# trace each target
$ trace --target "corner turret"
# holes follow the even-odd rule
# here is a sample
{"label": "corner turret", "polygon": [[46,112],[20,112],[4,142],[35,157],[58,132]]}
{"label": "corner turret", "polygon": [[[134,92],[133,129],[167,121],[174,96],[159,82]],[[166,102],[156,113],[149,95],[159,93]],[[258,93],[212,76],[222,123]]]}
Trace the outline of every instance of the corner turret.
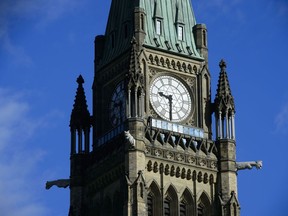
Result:
{"label": "corner turret", "polygon": [[[76,152],[81,153],[89,153],[90,139],[89,141],[90,128],[91,124],[90,119],[90,113],[89,113],[84,90],[83,86],[84,80],[82,76],[80,75],[77,79],[78,86],[72,111],[70,120],[71,138],[71,154],[75,154]],[[76,143],[78,140],[78,152],[76,149]],[[84,136],[84,147],[83,144],[83,134]],[[78,134],[78,139],[76,142],[76,138]]]}
{"label": "corner turret", "polygon": [[221,61],[219,65],[221,70],[220,73],[218,83],[217,92],[215,98],[214,105],[215,103],[215,113],[217,129],[216,130],[216,138],[219,139],[230,139],[235,140],[235,110],[234,99],[232,95],[226,71],[226,64],[224,60],[221,60]]}

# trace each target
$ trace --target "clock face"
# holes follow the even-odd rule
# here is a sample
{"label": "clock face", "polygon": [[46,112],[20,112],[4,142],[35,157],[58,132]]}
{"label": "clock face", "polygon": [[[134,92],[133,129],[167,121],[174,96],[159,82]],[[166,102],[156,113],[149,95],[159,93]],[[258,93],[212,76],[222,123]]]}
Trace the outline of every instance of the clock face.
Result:
{"label": "clock face", "polygon": [[122,123],[125,119],[125,95],[124,86],[124,82],[122,82],[118,84],[112,95],[109,109],[110,111],[110,120],[113,126],[117,126]]}
{"label": "clock face", "polygon": [[182,82],[175,78],[171,76],[158,76],[153,82],[150,88],[150,101],[154,109],[159,116],[166,120],[170,121],[179,122],[183,120],[190,114],[191,110],[191,97],[187,89]]}

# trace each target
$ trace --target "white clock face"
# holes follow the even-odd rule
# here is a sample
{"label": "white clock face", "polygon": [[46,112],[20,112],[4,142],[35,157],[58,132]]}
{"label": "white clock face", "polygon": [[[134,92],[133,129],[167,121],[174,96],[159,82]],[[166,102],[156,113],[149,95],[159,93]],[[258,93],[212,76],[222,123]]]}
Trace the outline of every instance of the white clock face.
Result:
{"label": "white clock face", "polygon": [[158,76],[153,82],[150,88],[150,101],[154,109],[159,116],[166,120],[171,121],[178,122],[183,120],[190,114],[191,110],[191,97],[187,89],[182,82],[175,78],[171,76]]}
{"label": "white clock face", "polygon": [[109,109],[110,111],[110,120],[113,126],[117,126],[123,122],[124,122],[125,118],[125,95],[124,86],[124,82],[122,82],[118,84],[112,95]]}

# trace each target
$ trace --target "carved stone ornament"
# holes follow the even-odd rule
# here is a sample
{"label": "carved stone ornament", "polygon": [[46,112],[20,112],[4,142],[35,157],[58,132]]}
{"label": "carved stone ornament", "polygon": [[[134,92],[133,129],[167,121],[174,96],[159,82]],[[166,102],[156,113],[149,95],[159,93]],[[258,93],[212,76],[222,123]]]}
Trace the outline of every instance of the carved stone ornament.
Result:
{"label": "carved stone ornament", "polygon": [[195,164],[196,160],[195,158],[190,156],[191,157],[187,157],[189,158],[187,159],[190,164]]}
{"label": "carved stone ornament", "polygon": [[46,189],[49,190],[52,186],[56,186],[60,188],[67,188],[70,184],[70,179],[60,179],[52,181],[47,181],[46,184]]}
{"label": "carved stone ornament", "polygon": [[131,147],[135,147],[135,144],[136,142],[134,138],[130,133],[129,130],[128,131],[124,131],[124,136],[126,141],[130,146]]}
{"label": "carved stone ornament", "polygon": [[200,159],[199,164],[201,166],[206,166],[207,165],[207,161],[203,159]]}
{"label": "carved stone ornament", "polygon": [[240,170],[251,169],[254,167],[256,167],[256,169],[261,169],[262,167],[262,163],[264,162],[260,161],[249,161],[247,162],[236,162],[236,171]]}
{"label": "carved stone ornament", "polygon": [[169,159],[173,159],[174,158],[174,154],[172,152],[168,151],[166,153],[166,158]]}
{"label": "carved stone ornament", "polygon": [[217,162],[213,161],[211,163],[211,168],[213,168],[213,169],[217,167]]}
{"label": "carved stone ornament", "polygon": [[151,154],[151,148],[146,146],[145,151],[146,154]]}
{"label": "carved stone ornament", "polygon": [[184,161],[185,158],[184,155],[180,154],[177,154],[176,157],[177,161]]}
{"label": "carved stone ornament", "polygon": [[155,156],[159,157],[160,156],[162,155],[162,151],[158,149],[155,149],[155,153],[154,151]]}

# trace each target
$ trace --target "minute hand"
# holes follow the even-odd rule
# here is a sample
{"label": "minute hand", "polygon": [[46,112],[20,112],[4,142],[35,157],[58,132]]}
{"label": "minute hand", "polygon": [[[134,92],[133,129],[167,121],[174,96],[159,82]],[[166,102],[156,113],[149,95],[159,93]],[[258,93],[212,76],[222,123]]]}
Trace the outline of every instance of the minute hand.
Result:
{"label": "minute hand", "polygon": [[158,92],[158,93],[160,96],[165,98],[168,99],[169,105],[169,118],[171,122],[172,120],[172,99],[173,101],[172,95],[166,95],[162,92]]}

